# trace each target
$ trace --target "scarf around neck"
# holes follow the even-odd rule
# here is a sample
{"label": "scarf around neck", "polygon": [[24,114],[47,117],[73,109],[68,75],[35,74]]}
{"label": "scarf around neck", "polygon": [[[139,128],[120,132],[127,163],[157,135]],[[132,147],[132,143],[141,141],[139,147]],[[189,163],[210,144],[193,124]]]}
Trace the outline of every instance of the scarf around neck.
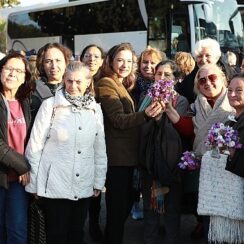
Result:
{"label": "scarf around neck", "polygon": [[230,105],[227,96],[227,90],[228,89],[224,88],[221,94],[215,102],[213,107],[211,107],[207,100],[207,98],[201,94],[198,95],[194,103],[194,109],[196,113],[192,120],[193,120],[195,137],[193,145],[193,150],[198,154],[203,155],[208,149],[205,145],[205,143],[208,133],[209,130],[214,123],[219,122],[225,123],[228,119],[228,115],[234,114],[234,110]]}
{"label": "scarf around neck", "polygon": [[95,102],[94,96],[90,93],[88,93],[83,96],[73,96],[69,94],[66,90],[63,90],[64,97],[73,105],[78,109],[80,110],[84,108],[88,108],[91,103]]}

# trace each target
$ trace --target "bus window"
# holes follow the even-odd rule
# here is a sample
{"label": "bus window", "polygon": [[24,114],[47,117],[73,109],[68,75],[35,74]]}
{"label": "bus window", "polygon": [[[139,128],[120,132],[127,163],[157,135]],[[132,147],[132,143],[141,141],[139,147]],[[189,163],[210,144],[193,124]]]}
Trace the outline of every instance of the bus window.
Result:
{"label": "bus window", "polygon": [[[223,1],[217,1],[213,4],[208,4],[204,3],[200,4],[194,4],[193,9],[194,7],[195,31],[195,35],[196,41],[208,37],[215,39],[220,43],[221,48],[223,52],[230,50],[234,51],[238,53],[243,52],[243,24],[238,6],[235,0],[225,0]],[[225,18],[222,17],[225,16]]]}
{"label": "bus window", "polygon": [[189,38],[190,35],[189,30],[189,18],[187,5],[185,4],[182,5],[178,0],[167,1],[157,0],[145,0],[146,4],[148,16],[148,44],[161,50],[165,52],[169,58],[170,57],[174,56],[175,52],[180,51],[190,51],[190,47]]}

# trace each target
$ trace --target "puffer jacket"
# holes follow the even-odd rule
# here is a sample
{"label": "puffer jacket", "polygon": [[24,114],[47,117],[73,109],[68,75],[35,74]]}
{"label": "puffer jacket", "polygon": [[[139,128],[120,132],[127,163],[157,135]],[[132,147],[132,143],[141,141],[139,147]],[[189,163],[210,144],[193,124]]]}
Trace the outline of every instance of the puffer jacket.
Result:
{"label": "puffer jacket", "polygon": [[102,189],[104,185],[107,167],[107,160],[105,143],[102,111],[99,104],[94,101],[87,107],[79,110],[66,99],[63,94],[62,88],[59,87],[54,97],[49,98],[43,102],[37,114],[28,144],[26,150],[26,155],[31,165],[30,182],[26,187],[26,191],[48,198],[58,198],[76,200],[89,197],[93,195],[93,189]]}
{"label": "puffer jacket", "polygon": [[[0,92],[0,187],[8,188],[7,176],[9,169],[13,169],[18,173],[16,174],[21,175],[29,171],[30,167],[27,160],[24,155],[21,155],[21,154],[17,152],[8,145],[8,135],[7,128],[8,112],[9,114],[8,107],[5,100],[3,96]],[[26,140],[27,142],[29,132],[28,134],[30,123],[30,104],[28,99],[25,100],[21,102],[21,107],[22,107],[25,119],[27,128],[27,135]]]}

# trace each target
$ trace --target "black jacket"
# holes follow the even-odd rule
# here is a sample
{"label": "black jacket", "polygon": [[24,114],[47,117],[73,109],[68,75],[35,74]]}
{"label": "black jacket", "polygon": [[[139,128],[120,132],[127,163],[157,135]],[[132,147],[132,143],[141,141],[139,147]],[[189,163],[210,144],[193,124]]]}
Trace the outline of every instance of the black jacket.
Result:
{"label": "black jacket", "polygon": [[232,158],[228,157],[226,168],[226,170],[227,170],[239,176],[244,177],[244,113],[242,113],[237,119],[236,117],[237,122],[235,123],[232,122],[226,123],[234,128],[233,129],[237,130],[239,134],[240,139],[240,143],[243,145],[241,149],[236,149],[234,154]]}
{"label": "black jacket", "polygon": [[[3,98],[1,94],[0,95],[0,187],[8,188],[7,178],[7,174],[9,169],[14,169],[17,173],[18,175],[22,175],[30,170],[30,166],[27,160],[24,155],[20,154],[13,149],[9,147],[8,143],[7,122],[8,112]],[[30,130],[30,122],[31,118],[30,113],[30,107],[29,100],[27,99],[22,102],[21,103],[21,107],[22,107],[25,119],[27,128],[27,135],[25,145],[27,142],[27,138],[29,138]]]}

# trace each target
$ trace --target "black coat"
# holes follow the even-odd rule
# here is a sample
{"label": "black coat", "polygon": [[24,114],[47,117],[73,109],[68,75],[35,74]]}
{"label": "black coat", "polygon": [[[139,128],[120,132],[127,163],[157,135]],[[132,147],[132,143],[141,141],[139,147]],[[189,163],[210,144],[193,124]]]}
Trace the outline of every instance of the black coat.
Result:
{"label": "black coat", "polygon": [[[8,171],[9,169],[13,169],[16,171],[18,175],[22,175],[30,170],[30,166],[27,160],[24,155],[20,154],[10,147],[9,148],[8,141],[7,122],[8,112],[4,100],[1,94],[0,95],[0,150],[0,187],[8,188],[7,177]],[[25,145],[27,142],[27,138],[29,138],[30,130],[30,122],[31,118],[30,113],[30,107],[29,100],[27,99],[22,102],[21,103],[21,107],[22,107],[25,119],[27,128],[27,135]]]}
{"label": "black coat", "polygon": [[240,139],[240,143],[243,145],[241,149],[236,149],[234,154],[232,158],[228,157],[226,168],[228,170],[233,173],[242,177],[244,177],[244,113],[242,113],[236,120],[238,121],[235,123],[231,122],[227,123],[234,128],[233,129],[237,130],[239,134]]}

